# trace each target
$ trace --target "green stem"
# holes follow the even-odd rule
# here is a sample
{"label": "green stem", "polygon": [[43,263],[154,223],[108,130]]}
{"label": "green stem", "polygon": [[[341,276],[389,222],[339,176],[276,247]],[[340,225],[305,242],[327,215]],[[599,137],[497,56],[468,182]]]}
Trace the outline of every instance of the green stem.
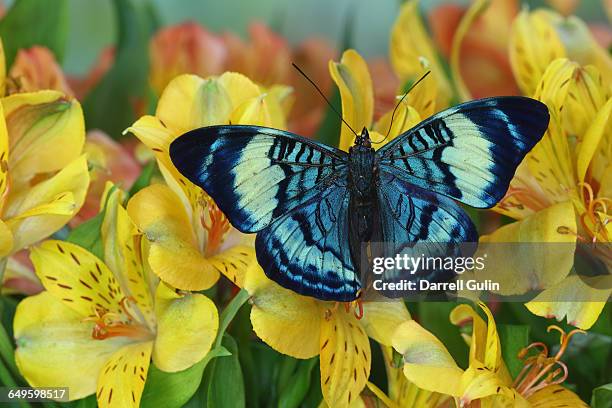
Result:
{"label": "green stem", "polygon": [[[0,383],[6,387],[12,388],[16,388],[18,385],[12,377],[10,372],[3,362],[0,359]],[[18,404],[20,407],[27,408],[31,408],[31,405],[23,401],[19,401]]]}
{"label": "green stem", "polygon": [[225,332],[227,328],[237,313],[244,303],[248,300],[249,296],[248,292],[246,290],[242,289],[231,301],[225,308],[221,314],[219,328],[215,342],[215,347],[221,346],[222,339]]}
{"label": "green stem", "polygon": [[20,374],[15,363],[14,351],[13,344],[3,324],[0,324],[0,357],[8,367],[12,373],[15,378],[20,378]]}

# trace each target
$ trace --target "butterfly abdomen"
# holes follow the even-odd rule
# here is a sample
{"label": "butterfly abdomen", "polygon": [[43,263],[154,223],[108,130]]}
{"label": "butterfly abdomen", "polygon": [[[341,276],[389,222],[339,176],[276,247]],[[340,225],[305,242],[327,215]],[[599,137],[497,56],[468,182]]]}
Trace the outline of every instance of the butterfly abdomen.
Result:
{"label": "butterfly abdomen", "polygon": [[376,202],[375,165],[375,151],[370,147],[357,145],[350,148],[349,153],[349,176],[350,210],[351,212],[350,217],[351,221],[349,229],[350,237],[357,238],[360,242],[369,241],[371,236],[374,210],[374,206]]}

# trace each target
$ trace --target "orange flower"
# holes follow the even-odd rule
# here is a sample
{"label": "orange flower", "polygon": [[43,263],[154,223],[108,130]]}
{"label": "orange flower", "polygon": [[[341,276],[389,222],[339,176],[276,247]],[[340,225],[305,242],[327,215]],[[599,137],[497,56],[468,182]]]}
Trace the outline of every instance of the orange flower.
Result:
{"label": "orange flower", "polygon": [[[492,0],[490,5],[483,14],[479,16],[466,34],[462,44],[460,66],[461,75],[474,98],[498,95],[509,95],[520,94],[514,79],[507,51],[507,45],[509,40],[511,23],[518,11],[518,3],[514,0]],[[434,38],[446,58],[450,57],[453,41],[461,20],[467,8],[454,4],[446,4],[434,8],[428,17]]]}
{"label": "orange flower", "polygon": [[74,95],[65,77],[52,52],[45,47],[39,46],[34,46],[28,49],[20,49],[17,54],[15,61],[9,73],[9,79],[7,82],[7,90],[9,94],[21,92],[29,92],[46,89],[57,90],[69,95]]}
{"label": "orange flower", "polygon": [[169,82],[175,77],[181,74],[195,74],[202,77],[218,74],[224,69],[227,53],[226,46],[220,38],[206,30],[195,22],[186,22],[181,24],[167,27],[157,32],[151,41],[149,46],[151,67],[150,74],[150,84],[159,95]]}
{"label": "orange flower", "polygon": [[95,86],[113,65],[115,57],[115,51],[114,47],[107,47],[101,52],[88,73],[83,77],[69,77],[68,80],[78,100],[83,100],[89,91],[95,87]]}

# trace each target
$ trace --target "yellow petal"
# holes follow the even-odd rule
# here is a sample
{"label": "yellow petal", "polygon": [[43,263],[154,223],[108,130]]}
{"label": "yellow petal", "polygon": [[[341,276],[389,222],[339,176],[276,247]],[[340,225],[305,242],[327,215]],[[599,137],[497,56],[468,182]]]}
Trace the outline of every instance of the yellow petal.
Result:
{"label": "yellow petal", "polygon": [[490,0],[475,0],[470,6],[461,19],[457,28],[453,36],[450,60],[450,64],[452,76],[457,88],[457,90],[460,101],[464,102],[472,99],[470,92],[462,78],[460,71],[460,66],[461,58],[460,56],[461,46],[466,35],[478,17],[486,11],[491,2]]}
{"label": "yellow petal", "polygon": [[230,96],[224,87],[215,79],[203,79],[195,75],[179,75],[169,83],[160,97],[156,111],[156,115],[162,122],[176,137],[192,129],[215,124],[227,124],[232,108]]}
{"label": "yellow petal", "polygon": [[13,238],[12,233],[8,226],[0,219],[0,258],[1,258],[7,255],[12,251],[13,245]]}
{"label": "yellow petal", "polygon": [[[375,149],[382,147],[384,144],[388,143],[396,137],[412,128],[421,121],[421,117],[416,109],[404,102],[401,102],[394,114],[392,110],[384,114],[373,127],[374,131],[370,135]],[[379,138],[372,135],[375,131],[383,136]],[[381,143],[375,143],[379,140],[382,140],[386,139]],[[387,134],[390,136],[385,139],[385,138]]]}
{"label": "yellow petal", "polygon": [[605,105],[597,114],[593,119],[583,139],[578,152],[577,167],[578,180],[584,183],[585,176],[592,159],[598,149],[605,149],[604,144],[611,144],[607,141],[602,142],[604,138],[611,139],[610,133],[605,133],[607,128],[609,130],[610,117],[612,113],[612,98],[610,98]]}
{"label": "yellow petal", "polygon": [[139,407],[140,400],[145,383],[150,362],[150,358],[153,345],[151,340],[147,342],[129,344],[116,351],[106,363],[102,369],[98,378],[96,394],[99,407]]}
{"label": "yellow petal", "polygon": [[17,345],[15,359],[20,371],[32,387],[70,387],[69,397],[72,401],[95,393],[97,376],[103,366],[114,351],[126,343],[126,339],[120,337],[103,340],[93,340],[92,335],[93,323],[83,323],[83,316],[65,305],[48,292],[25,298],[18,305],[14,321],[14,333]]}
{"label": "yellow petal", "polygon": [[604,83],[602,75],[594,66],[586,66],[577,68],[568,89],[568,97],[566,101],[566,106],[564,110],[564,126],[568,133],[581,136],[585,134],[595,119],[597,115],[612,95],[609,84]]}
{"label": "yellow petal", "polygon": [[261,92],[258,86],[246,76],[242,74],[234,72],[225,72],[218,78],[218,82],[224,87],[231,101],[232,110],[243,104],[247,100],[251,99],[260,95]]}
{"label": "yellow petal", "polygon": [[448,396],[418,388],[415,384],[411,383],[405,376],[401,368],[395,368],[393,360],[393,352],[391,347],[382,347],[383,356],[387,375],[388,387],[388,394],[390,399],[395,402],[397,407],[412,407],[435,408],[444,406],[444,402],[448,400]]}
{"label": "yellow petal", "polygon": [[123,313],[119,303],[125,296],[122,291],[120,285],[105,264],[92,254],[79,246],[68,242],[53,240],[47,240],[31,250],[30,258],[34,266],[36,273],[46,290],[83,317],[95,316],[95,309],[104,309],[122,315]]}
{"label": "yellow petal", "polygon": [[0,38],[0,97],[4,96],[6,91],[6,62],[4,48],[2,40]]}
{"label": "yellow petal", "polygon": [[261,95],[247,100],[237,107],[232,113],[229,120],[233,124],[245,124],[257,126],[270,126],[272,119],[266,100],[265,95]]}
{"label": "yellow petal", "polygon": [[[368,128],[372,125],[374,103],[372,83],[369,71],[366,63],[360,55],[354,50],[347,50],[343,54],[339,64],[330,60],[329,67],[330,74],[339,89],[342,103],[342,116],[355,132],[360,133],[363,128]],[[342,126],[339,147],[343,150],[347,150],[353,143],[355,136],[349,128],[343,124]]]}
{"label": "yellow petal", "polygon": [[202,190],[186,178],[175,168],[170,159],[169,152],[169,144],[179,135],[173,133],[170,129],[166,128],[158,118],[153,116],[143,116],[124,132],[131,132],[141,141],[154,152],[157,161],[164,179],[171,189],[177,193],[186,208],[194,207],[196,202],[202,194]]}
{"label": "yellow petal", "polygon": [[164,281],[176,288],[187,290],[203,290],[211,287],[219,278],[219,272],[201,252],[197,245],[197,241],[187,214],[179,198],[169,187],[159,184],[154,184],[140,191],[129,200],[128,207],[128,212],[135,223],[145,235],[150,243],[150,247],[148,261],[154,273]]}
{"label": "yellow petal", "polygon": [[329,310],[321,321],[320,342],[320,354],[321,388],[326,403],[333,407],[349,406],[361,393],[369,377],[371,364],[371,352],[368,338],[354,314],[339,308],[333,311]]}
{"label": "yellow petal", "polygon": [[[500,284],[499,293],[503,295],[523,294],[530,290],[546,288],[556,284],[569,274],[574,263],[574,251],[577,229],[575,211],[572,203],[568,201],[551,206],[520,221],[505,225],[489,235],[480,237],[479,253],[487,256],[484,270],[474,270],[477,281],[492,279]],[[554,243],[549,245],[541,243]]]}
{"label": "yellow petal", "polygon": [[563,280],[558,284],[542,292],[525,306],[534,314],[548,318],[555,318],[560,321],[565,318],[569,324],[585,330],[589,329],[596,321],[612,292],[609,281],[598,290],[598,285],[591,283],[587,283],[590,278],[573,275]]}
{"label": "yellow petal", "polygon": [[2,99],[7,127],[10,137],[9,141],[11,153],[9,160],[9,166],[11,173],[11,179],[20,183],[31,178],[34,174],[58,171],[66,166],[80,155],[85,141],[85,134],[83,114],[79,102],[74,99],[66,99],[62,93],[54,91],[38,91],[40,92],[15,94]]}
{"label": "yellow petal", "polygon": [[507,386],[513,381],[509,376],[501,355],[501,347],[495,321],[491,312],[484,303],[478,302],[479,307],[484,311],[488,321],[486,323],[475,310],[470,306],[466,304],[459,305],[451,312],[450,319],[453,324],[458,325],[465,324],[468,320],[472,322],[472,335],[462,335],[467,341],[470,346],[470,366],[476,367],[481,366],[494,373],[501,378],[498,380],[504,380]]}
{"label": "yellow petal", "polygon": [[562,128],[561,122],[557,113],[551,110],[549,126],[542,139],[532,150],[525,159],[530,172],[551,201],[556,202],[560,202],[568,200],[576,195],[575,187],[577,180],[575,167],[567,137]]}
{"label": "yellow petal", "polygon": [[154,324],[153,302],[148,282],[145,276],[145,270],[142,262],[140,249],[141,243],[141,236],[121,204],[123,197],[122,190],[115,189],[110,191],[106,201],[105,212],[101,230],[104,253],[104,257],[106,264],[120,283],[128,292],[151,328]]}
{"label": "yellow petal", "polygon": [[544,72],[550,63],[556,59],[565,57],[565,50],[561,41],[552,24],[539,14],[531,13],[526,9],[521,11],[512,24],[510,43],[510,61],[517,83],[525,95],[533,95]]}
{"label": "yellow petal", "polygon": [[572,59],[582,65],[594,65],[603,75],[608,84],[612,79],[612,59],[609,54],[608,50],[601,46],[595,38],[587,24],[579,18],[575,16],[565,17],[551,10],[543,9],[538,9],[532,13],[546,20],[555,28],[558,35],[562,41],[568,58]]}
{"label": "yellow petal", "polygon": [[289,114],[295,98],[293,95],[293,88],[289,86],[279,85],[275,85],[266,90],[266,99],[270,113],[271,121],[268,126],[279,129],[286,129],[287,125],[286,122],[286,118]]}
{"label": "yellow petal", "polygon": [[386,300],[382,301],[363,302],[363,316],[361,320],[361,324],[364,328],[369,337],[370,337],[382,345],[391,346],[393,334],[399,325],[411,319],[410,314],[402,301],[393,301]]}
{"label": "yellow petal", "polygon": [[552,384],[537,391],[528,397],[527,400],[533,407],[546,407],[551,406],[564,407],[562,406],[580,408],[587,408],[590,406],[585,403],[572,391],[560,385]]}
{"label": "yellow petal", "polygon": [[404,365],[404,375],[419,388],[448,395],[459,396],[463,371],[458,367],[445,347],[436,337],[414,321],[408,321],[399,326],[393,338],[393,348],[403,355]]}
{"label": "yellow petal", "polygon": [[513,391],[502,382],[500,378],[495,372],[488,369],[481,363],[477,362],[473,365],[470,365],[463,375],[461,381],[461,395],[459,399],[460,406],[468,406],[470,402],[492,396],[497,395],[506,396],[512,399]]}
{"label": "yellow petal", "polygon": [[85,156],[81,156],[69,164],[54,176],[25,190],[12,192],[5,208],[5,216],[14,236],[14,251],[23,248],[51,235],[67,223],[79,210],[83,204],[89,183],[89,175]]}
{"label": "yellow petal", "polygon": [[[4,198],[8,185],[8,175],[9,145],[9,138],[5,120],[4,117],[4,111],[0,102],[0,211],[2,210]],[[0,52],[2,46],[0,41]],[[4,83],[0,83],[1,87]]]}
{"label": "yellow petal", "polygon": [[[447,107],[452,93],[450,84],[440,63],[432,41],[425,28],[419,13],[419,0],[410,0],[403,4],[392,29],[390,41],[390,59],[396,73],[405,84],[408,80],[415,81],[428,69],[432,71],[430,77],[425,80],[425,84],[420,84],[419,87],[423,86],[428,87],[435,83],[437,88],[435,92],[427,91],[427,98],[419,98],[427,109],[419,109],[415,102],[418,89],[415,89],[415,98],[408,97],[408,103],[416,108],[424,119],[434,111]],[[431,102],[435,99],[435,103]]]}
{"label": "yellow petal", "polygon": [[315,299],[299,295],[280,286],[266,277],[260,266],[253,262],[247,271],[245,281],[245,288],[251,296],[249,301],[252,305],[251,320],[255,333],[265,342],[278,352],[302,359],[310,358],[319,354],[319,342],[321,322],[323,310]]}
{"label": "yellow petal", "polygon": [[174,372],[186,369],[204,358],[210,349],[217,334],[219,320],[216,306],[209,298],[200,294],[179,294],[161,282],[156,291],[157,334],[153,351],[153,360],[156,367],[163,371]]}
{"label": "yellow petal", "polygon": [[208,259],[211,264],[237,286],[243,288],[246,274],[248,266],[257,262],[254,248],[246,245],[237,245],[221,252],[209,258]]}

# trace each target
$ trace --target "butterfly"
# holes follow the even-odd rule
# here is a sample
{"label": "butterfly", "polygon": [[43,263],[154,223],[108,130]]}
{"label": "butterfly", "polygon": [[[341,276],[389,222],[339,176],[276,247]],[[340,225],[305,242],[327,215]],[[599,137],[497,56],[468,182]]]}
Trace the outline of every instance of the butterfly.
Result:
{"label": "butterfly", "polygon": [[548,126],[549,114],[545,104],[527,97],[494,97],[467,102],[435,114],[376,150],[365,127],[347,152],[286,131],[258,126],[224,125],[195,129],[177,138],[170,146],[170,156],[177,169],[192,182],[205,190],[214,200],[233,226],[243,233],[257,233],[255,244],[257,259],[267,276],[282,286],[304,295],[320,299],[347,302],[357,298],[363,285],[360,276],[362,244],[375,240],[390,243],[389,253],[419,243],[437,243],[448,245],[478,241],[478,235],[470,218],[457,202],[477,208],[491,208],[504,196],[517,167],[526,155],[542,137]]}

